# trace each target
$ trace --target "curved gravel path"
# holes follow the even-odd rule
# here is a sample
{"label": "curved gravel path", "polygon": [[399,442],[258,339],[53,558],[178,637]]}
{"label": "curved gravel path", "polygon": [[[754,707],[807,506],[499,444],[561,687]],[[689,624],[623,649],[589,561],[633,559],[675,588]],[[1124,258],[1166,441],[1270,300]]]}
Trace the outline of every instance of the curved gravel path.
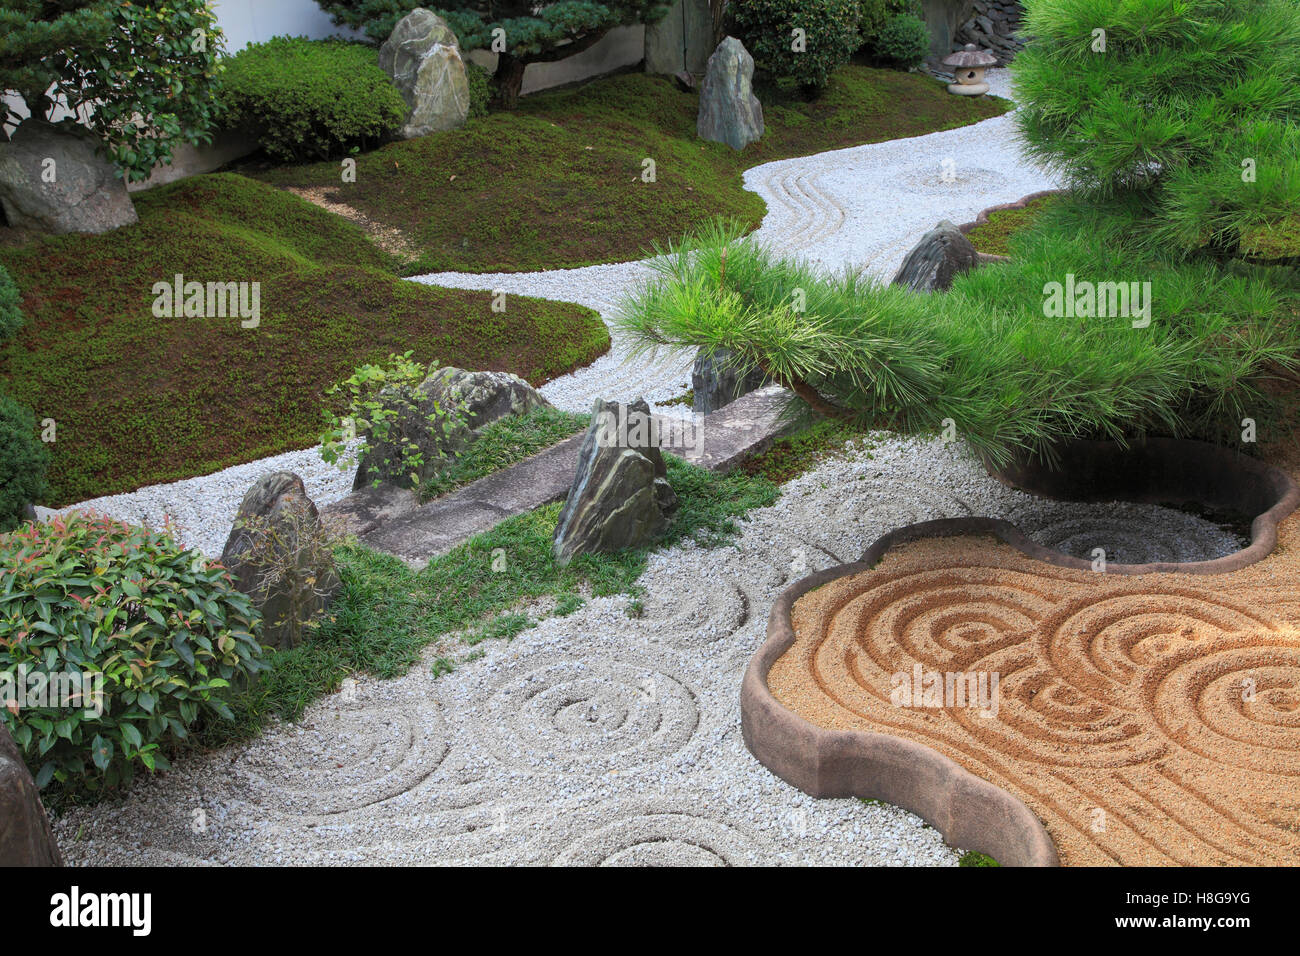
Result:
{"label": "curved gravel path", "polygon": [[[957,857],[920,819],[899,809],[852,800],[814,800],[781,781],[752,759],[741,739],[736,693],[750,656],[762,641],[772,600],[791,580],[858,557],[881,535],[908,522],[973,514],[1014,515],[1056,540],[1052,506],[994,482],[958,445],[880,434],[786,485],[776,505],[750,514],[733,544],[709,549],[690,544],[654,554],[643,578],[643,615],[632,618],[627,596],[594,599],[569,617],[548,619],[509,642],[487,641],[474,651],[451,637],[432,647],[406,676],[391,680],[362,679],[310,707],[299,724],[277,726],[250,744],[181,760],[168,776],[140,781],[124,801],[71,811],[55,825],[68,861],[83,864],[581,863],[951,865]],[[1232,547],[1212,525],[1166,509],[1130,505],[1152,546]],[[434,680],[429,663],[438,656],[460,661],[455,672]],[[1065,536],[1089,546],[1110,544],[1108,536],[1083,538],[1076,523]]]}
{"label": "curved gravel path", "polygon": [[[943,218],[969,222],[981,209],[1058,185],[1053,178],[1019,158],[1014,120],[1010,114],[958,129],[765,164],[745,172],[744,184],[764,198],[769,210],[756,236],[785,253],[800,255],[833,271],[848,266],[888,279],[920,236]],[[184,543],[212,556],[219,555],[244,493],[259,475],[282,468],[302,475],[309,495],[320,505],[336,500],[350,492],[353,475],[322,464],[315,447],[225,469],[212,474],[85,501],[61,510],[94,509],[131,521],[159,525],[170,514]],[[645,397],[653,405],[681,395],[690,388],[690,357],[677,353],[627,362],[627,344],[615,333],[610,351],[594,363],[542,386],[541,392],[558,408],[585,413],[597,397],[622,401]],[[439,273],[413,277],[413,281],[450,287],[495,290],[578,303],[596,309],[609,324],[621,299],[651,274],[645,263],[633,262],[533,273],[483,274]],[[988,72],[992,93],[1010,96],[1009,71],[1000,69]],[[683,406],[667,406],[660,414],[690,414]]]}

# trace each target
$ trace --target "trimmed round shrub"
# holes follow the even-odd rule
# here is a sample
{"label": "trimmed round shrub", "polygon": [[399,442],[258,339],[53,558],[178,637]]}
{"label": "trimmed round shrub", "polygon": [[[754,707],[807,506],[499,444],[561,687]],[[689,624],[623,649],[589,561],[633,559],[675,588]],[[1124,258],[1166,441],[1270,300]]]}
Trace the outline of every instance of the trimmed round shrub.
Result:
{"label": "trimmed round shrub", "polygon": [[[13,572],[0,590],[0,672],[25,677],[15,688],[26,700],[0,702],[0,714],[43,788],[53,780],[98,788],[128,781],[138,765],[150,770],[169,769],[163,746],[186,738],[195,723],[205,717],[234,719],[222,695],[265,667],[256,634],[257,616],[250,599],[234,588],[227,571],[195,551],[182,549],[168,532],[130,526],[104,516],[73,514],[0,536],[0,565]],[[32,701],[34,685],[44,685],[46,698]]]}
{"label": "trimmed round shrub", "polygon": [[0,532],[11,531],[24,521],[26,506],[39,500],[48,490],[46,475],[49,464],[48,451],[38,437],[34,415],[30,410],[7,396],[0,395]]}
{"label": "trimmed round shrub", "polygon": [[732,32],[740,39],[755,60],[756,68],[774,78],[794,78],[804,89],[815,90],[825,87],[833,71],[846,63],[861,43],[859,31],[859,0],[744,0],[728,6]]}
{"label": "trimmed round shrub", "polygon": [[923,21],[911,14],[895,14],[889,18],[876,36],[873,48],[877,57],[901,68],[911,68],[921,63],[929,53],[930,43],[929,31]]}
{"label": "trimmed round shrub", "polygon": [[379,65],[373,48],[339,40],[308,40],[304,38],[276,37],[264,43],[250,45],[228,61],[223,80],[228,125],[253,131],[266,153],[277,160],[298,162],[339,157],[352,150],[372,148],[404,123],[408,111],[405,100]]}
{"label": "trimmed round shrub", "polygon": [[6,340],[18,331],[26,321],[20,307],[21,296],[17,286],[4,268],[0,265],[0,342]]}

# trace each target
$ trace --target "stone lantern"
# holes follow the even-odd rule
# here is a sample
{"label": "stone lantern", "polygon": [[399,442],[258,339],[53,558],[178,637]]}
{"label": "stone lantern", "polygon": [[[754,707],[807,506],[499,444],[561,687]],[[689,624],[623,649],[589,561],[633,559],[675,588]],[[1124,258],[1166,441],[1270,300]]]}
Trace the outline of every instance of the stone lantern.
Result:
{"label": "stone lantern", "polygon": [[984,79],[986,68],[997,64],[997,58],[988,51],[978,49],[974,43],[967,43],[963,50],[951,54],[942,61],[943,65],[952,67],[956,82],[948,86],[948,91],[953,94],[974,96],[986,93],[989,89],[989,85]]}

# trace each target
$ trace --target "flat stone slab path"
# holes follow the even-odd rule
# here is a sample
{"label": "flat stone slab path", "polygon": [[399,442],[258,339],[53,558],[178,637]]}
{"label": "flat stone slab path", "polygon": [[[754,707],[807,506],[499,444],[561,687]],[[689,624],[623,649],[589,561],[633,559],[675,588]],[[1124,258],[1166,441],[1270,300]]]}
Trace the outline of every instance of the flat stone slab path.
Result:
{"label": "flat stone slab path", "polygon": [[[352,525],[360,540],[368,547],[394,555],[418,567],[508,518],[565,498],[573,481],[583,436],[579,434],[511,467],[485,477],[421,506],[410,501],[411,492],[399,492],[388,520],[373,517],[374,492],[363,490],[321,510],[326,517],[347,512],[350,517],[365,513],[360,526]],[[790,396],[785,390],[772,386],[753,392],[695,423],[657,417],[665,437],[664,449],[694,464],[715,471],[725,471],[740,460],[763,450],[786,428],[782,415]],[[672,446],[672,438],[695,439],[688,445]],[[689,433],[671,431],[675,426],[690,429]]]}

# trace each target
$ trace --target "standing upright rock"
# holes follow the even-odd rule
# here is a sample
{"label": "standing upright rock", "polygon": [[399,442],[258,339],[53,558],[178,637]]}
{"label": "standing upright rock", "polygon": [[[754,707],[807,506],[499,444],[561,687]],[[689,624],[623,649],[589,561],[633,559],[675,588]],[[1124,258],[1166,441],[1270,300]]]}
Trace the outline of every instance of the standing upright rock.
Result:
{"label": "standing upright rock", "polygon": [[892,284],[905,285],[918,292],[948,291],[956,275],[978,265],[980,256],[967,237],[950,221],[944,220],[924,236],[908,254],[893,279]]}
{"label": "standing upright rock", "polygon": [[265,474],[246,493],[222,554],[222,563],[230,572],[238,589],[251,597],[263,617],[262,643],[276,649],[287,649],[299,644],[308,625],[329,606],[341,583],[326,542],[316,506],[307,495],[302,479],[289,471]]}
{"label": "standing upright rock", "polygon": [[54,124],[29,117],[18,126],[8,143],[0,142],[0,204],[10,225],[53,233],[102,233],[137,222],[137,216],[126,187],[112,163],[98,154],[99,141],[91,131],[69,122]]}
{"label": "standing upright rock", "polygon": [[34,781],[10,733],[0,720],[0,867],[25,866],[62,866],[62,861]]}
{"label": "standing upright rock", "polygon": [[737,399],[770,383],[762,371],[756,368],[742,376],[731,351],[723,348],[718,348],[707,354],[703,348],[699,350],[692,370],[692,410],[697,414],[710,414],[724,407]]}
{"label": "standing upright rock", "polygon": [[666,530],[669,515],[677,506],[677,498],[666,478],[666,467],[658,445],[649,405],[642,399],[627,405],[597,400],[593,408],[592,420],[580,448],[574,481],[558,520],[553,540],[553,552],[559,565],[567,565],[577,553],[608,552],[649,543]]}
{"label": "standing upright rock", "polygon": [[728,35],[709,58],[700,95],[697,128],[698,137],[709,141],[723,142],[738,150],[761,137],[764,131],[762,106],[752,92],[753,58],[738,39]]}
{"label": "standing upright rock", "polygon": [[399,135],[407,139],[425,135],[431,132],[458,128],[467,121],[470,105],[470,97],[466,69],[455,34],[441,17],[424,8],[417,8],[399,21],[393,32],[380,48],[379,65],[393,80],[411,111]]}

